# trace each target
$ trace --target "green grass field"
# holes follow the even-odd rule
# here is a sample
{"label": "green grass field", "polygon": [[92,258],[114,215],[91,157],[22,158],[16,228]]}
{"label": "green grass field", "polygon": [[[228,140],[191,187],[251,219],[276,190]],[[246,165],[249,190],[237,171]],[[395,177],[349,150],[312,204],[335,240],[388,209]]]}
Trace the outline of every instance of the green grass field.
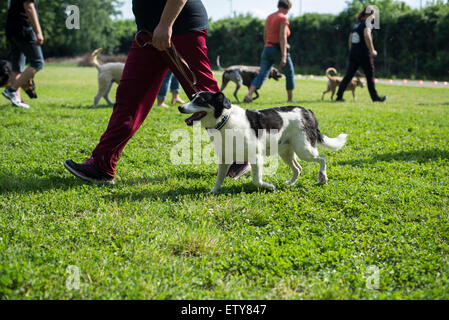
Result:
{"label": "green grass field", "polygon": [[[147,120],[125,149],[117,169],[116,186],[108,187],[85,184],[68,173],[61,164],[68,158],[80,161],[90,154],[106,127],[112,108],[104,106],[96,110],[90,107],[97,88],[95,69],[50,65],[37,77],[39,98],[30,110],[13,109],[4,98],[0,102],[0,299],[449,299],[449,229],[448,206],[449,184],[449,90],[439,89],[379,86],[380,93],[388,95],[388,104],[371,104],[367,89],[358,89],[358,100],[353,103],[350,93],[346,95],[348,103],[338,104],[319,100],[326,83],[313,81],[298,81],[295,97],[299,104],[315,111],[323,134],[335,136],[342,132],[350,134],[347,146],[337,153],[327,152],[329,184],[321,187],[316,181],[319,165],[302,163],[304,170],[297,185],[288,188],[284,183],[291,173],[283,162],[277,174],[265,178],[279,188],[274,192],[260,191],[253,187],[249,175],[237,181],[226,180],[221,195],[206,195],[215,182],[216,165],[172,165],[170,161],[170,133],[176,129],[185,129],[184,117],[175,109],[154,108]],[[265,108],[283,105],[285,100],[284,82],[268,81],[261,91],[261,98],[250,108]],[[80,272],[79,290],[74,283],[76,266]],[[378,269],[379,286],[366,287],[376,279]],[[225,92],[231,97],[234,86],[230,85]],[[239,92],[242,99],[247,89]]]}

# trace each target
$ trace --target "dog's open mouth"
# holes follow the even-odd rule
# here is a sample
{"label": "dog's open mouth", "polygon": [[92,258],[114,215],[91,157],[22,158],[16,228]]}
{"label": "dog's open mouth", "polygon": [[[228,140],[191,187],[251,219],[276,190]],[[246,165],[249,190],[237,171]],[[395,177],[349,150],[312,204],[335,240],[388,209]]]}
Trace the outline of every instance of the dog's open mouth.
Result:
{"label": "dog's open mouth", "polygon": [[185,122],[188,126],[192,126],[195,121],[199,121],[200,120],[208,114],[205,112],[197,112],[192,115],[192,116],[185,120]]}

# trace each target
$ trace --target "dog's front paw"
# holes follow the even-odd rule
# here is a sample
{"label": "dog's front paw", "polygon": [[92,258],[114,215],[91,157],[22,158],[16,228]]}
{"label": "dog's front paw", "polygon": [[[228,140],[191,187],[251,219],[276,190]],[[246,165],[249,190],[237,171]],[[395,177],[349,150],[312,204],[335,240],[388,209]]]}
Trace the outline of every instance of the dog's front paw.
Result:
{"label": "dog's front paw", "polygon": [[328,178],[326,174],[322,172],[319,172],[318,179],[319,184],[323,185],[328,183]]}

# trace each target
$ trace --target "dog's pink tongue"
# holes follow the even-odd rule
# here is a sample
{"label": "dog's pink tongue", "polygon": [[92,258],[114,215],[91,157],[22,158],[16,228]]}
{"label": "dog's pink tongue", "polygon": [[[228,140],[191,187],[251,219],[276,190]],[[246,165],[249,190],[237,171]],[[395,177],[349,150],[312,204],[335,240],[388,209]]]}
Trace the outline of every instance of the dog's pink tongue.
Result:
{"label": "dog's pink tongue", "polygon": [[187,119],[185,121],[186,124],[190,126],[191,125],[192,125],[195,119],[195,114],[193,115]]}
{"label": "dog's pink tongue", "polygon": [[186,124],[190,126],[194,124],[192,123],[197,120],[199,120],[206,114],[203,112],[196,112],[198,113],[194,113],[192,116],[185,120]]}

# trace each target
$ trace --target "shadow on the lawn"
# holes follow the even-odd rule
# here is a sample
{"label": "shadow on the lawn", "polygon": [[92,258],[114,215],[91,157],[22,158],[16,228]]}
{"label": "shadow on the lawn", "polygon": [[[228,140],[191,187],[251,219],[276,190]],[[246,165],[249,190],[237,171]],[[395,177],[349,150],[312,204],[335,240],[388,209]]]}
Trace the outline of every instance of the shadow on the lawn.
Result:
{"label": "shadow on the lawn", "polygon": [[248,182],[241,185],[228,187],[223,187],[221,191],[217,195],[208,195],[208,193],[213,186],[207,187],[185,187],[181,186],[165,192],[162,192],[158,190],[143,190],[136,192],[119,192],[104,196],[105,199],[110,200],[131,200],[135,201],[144,200],[160,200],[164,201],[168,200],[175,203],[183,200],[184,196],[194,196],[200,199],[209,196],[211,197],[229,194],[237,194],[243,192],[247,193],[266,192],[257,189],[252,183]]}
{"label": "shadow on the lawn", "polygon": [[129,185],[144,185],[152,183],[157,183],[164,182],[171,179],[180,179],[185,180],[189,179],[202,180],[206,180],[216,176],[216,173],[213,171],[197,171],[185,169],[173,169],[173,171],[162,174],[151,176],[137,177],[125,179],[122,180],[122,183]]}
{"label": "shadow on the lawn", "polygon": [[434,161],[440,159],[449,159],[449,151],[437,149],[421,149],[423,150],[406,151],[402,151],[394,153],[373,154],[371,158],[367,159],[358,159],[346,161],[341,161],[337,164],[344,165],[360,165],[371,164],[379,162],[395,162],[393,161],[412,162],[425,163],[430,161]]}
{"label": "shadow on the lawn", "polygon": [[0,194],[13,193],[20,193],[39,192],[51,190],[66,190],[84,183],[80,180],[72,176],[66,175],[48,175],[45,177],[41,177],[33,173],[25,173],[20,176],[15,176],[4,172],[0,172]]}

